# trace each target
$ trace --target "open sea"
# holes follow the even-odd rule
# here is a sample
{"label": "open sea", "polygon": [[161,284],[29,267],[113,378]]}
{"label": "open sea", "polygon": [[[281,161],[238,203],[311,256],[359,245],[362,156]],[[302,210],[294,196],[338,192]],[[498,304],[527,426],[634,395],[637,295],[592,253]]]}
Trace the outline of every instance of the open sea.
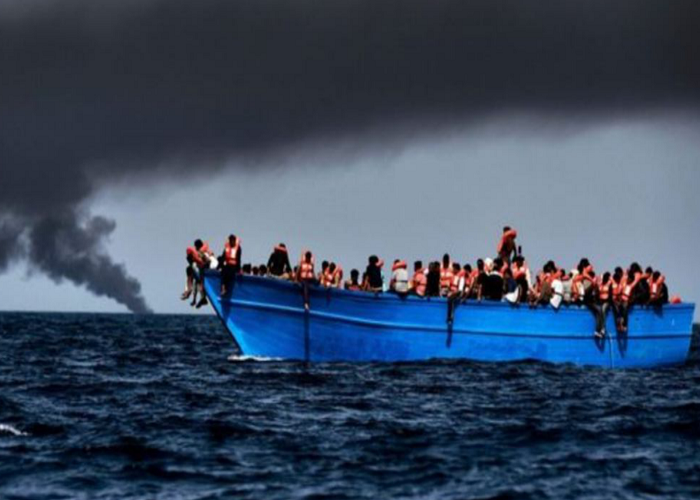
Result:
{"label": "open sea", "polygon": [[0,499],[118,498],[383,499],[700,499],[700,361],[690,361],[686,366],[655,371],[612,371],[535,363],[495,364],[438,361],[427,364],[310,364],[241,359],[228,335],[215,317],[1,313],[0,318]]}

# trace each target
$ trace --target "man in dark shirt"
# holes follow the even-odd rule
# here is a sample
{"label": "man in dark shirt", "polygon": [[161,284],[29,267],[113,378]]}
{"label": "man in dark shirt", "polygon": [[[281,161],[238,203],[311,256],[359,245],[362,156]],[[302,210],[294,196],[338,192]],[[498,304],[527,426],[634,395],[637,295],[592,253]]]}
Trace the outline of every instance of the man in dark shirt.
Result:
{"label": "man in dark shirt", "polygon": [[292,270],[286,246],[284,243],[279,243],[274,249],[268,260],[267,266],[269,274],[276,277],[287,279],[291,274]]}
{"label": "man in dark shirt", "polygon": [[493,268],[485,280],[483,296],[486,300],[496,301],[500,301],[503,299],[504,289],[504,280],[500,273],[500,270],[503,266],[503,261],[499,258],[494,261]]}
{"label": "man in dark shirt", "polygon": [[366,290],[373,292],[383,292],[383,280],[381,270],[383,263],[376,255],[372,255],[369,259],[368,265],[366,269]]}
{"label": "man in dark shirt", "polygon": [[429,270],[427,275],[426,296],[429,297],[436,297],[440,296],[440,262],[432,262],[429,266]]}

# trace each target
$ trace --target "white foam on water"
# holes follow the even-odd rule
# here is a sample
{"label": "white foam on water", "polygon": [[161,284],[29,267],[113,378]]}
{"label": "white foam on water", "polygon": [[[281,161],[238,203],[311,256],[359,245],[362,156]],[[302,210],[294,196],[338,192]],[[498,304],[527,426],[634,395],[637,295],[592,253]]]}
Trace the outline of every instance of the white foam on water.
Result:
{"label": "white foam on water", "polygon": [[277,362],[282,361],[282,358],[273,358],[258,356],[239,355],[231,354],[227,359],[228,361],[233,362],[248,362],[252,361],[257,362]]}
{"label": "white foam on water", "polygon": [[11,434],[15,436],[28,436],[28,434],[20,431],[14,427],[10,425],[4,424],[0,424],[0,433],[7,433]]}

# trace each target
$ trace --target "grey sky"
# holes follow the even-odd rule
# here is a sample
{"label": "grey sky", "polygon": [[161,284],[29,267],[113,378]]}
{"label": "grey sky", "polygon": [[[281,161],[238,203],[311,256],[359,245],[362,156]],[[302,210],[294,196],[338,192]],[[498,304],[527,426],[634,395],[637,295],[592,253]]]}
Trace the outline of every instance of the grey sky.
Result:
{"label": "grey sky", "polygon": [[[200,234],[218,248],[231,230],[243,238],[245,261],[264,262],[273,244],[287,242],[296,260],[303,245],[315,250],[319,258],[337,259],[346,268],[363,266],[370,252],[386,257],[437,259],[446,250],[462,261],[493,254],[501,226],[511,223],[520,229],[525,253],[535,267],[552,257],[563,265],[573,266],[580,257],[589,256],[600,270],[635,260],[662,268],[673,291],[688,300],[700,300],[700,269],[695,265],[700,237],[700,196],[700,146],[697,121],[653,119],[625,122],[568,133],[538,128],[524,134],[506,120],[480,130],[457,130],[439,140],[418,141],[403,148],[390,147],[381,154],[337,155],[348,145],[328,145],[329,154],[320,157],[302,153],[291,155],[285,163],[253,174],[232,170],[230,174],[214,175],[183,185],[169,182],[156,187],[130,183],[102,193],[94,202],[94,212],[113,216],[119,224],[109,247],[116,260],[123,261],[142,282],[148,303],[158,312],[188,312],[188,308],[176,298],[183,285],[184,247]],[[5,309],[35,309],[37,293],[42,295],[40,309],[99,310],[124,310],[110,301],[93,299],[85,292],[68,285],[56,287],[39,278],[24,280],[24,270],[4,276],[5,286],[16,286],[19,293],[2,302]]]}
{"label": "grey sky", "polygon": [[[363,252],[409,252],[415,230],[423,243],[415,251],[434,253],[427,245],[485,254],[505,220],[521,227],[532,239],[526,246],[536,258],[540,242],[553,233],[559,238],[547,244],[553,255],[580,250],[578,238],[616,238],[615,249],[631,253],[627,246],[654,221],[664,222],[663,251],[675,252],[675,228],[693,225],[685,208],[692,205],[689,185],[696,186],[694,170],[700,103],[700,74],[698,70],[700,3],[694,0],[590,0],[584,3],[555,0],[210,0],[204,3],[187,0],[15,0],[0,2],[0,251],[0,273],[30,261],[33,272],[61,282],[66,280],[142,313],[165,296],[161,291],[142,294],[141,282],[166,261],[164,252],[133,254],[139,224],[154,213],[153,225],[180,241],[210,230],[201,218],[229,226],[222,204],[230,202],[212,184],[225,183],[237,200],[235,230],[251,223],[251,241],[298,238],[334,255],[351,248],[347,258],[354,264]],[[198,200],[219,200],[220,206],[207,206],[207,216],[184,220],[181,209],[162,210],[169,199],[200,180],[210,178],[212,185],[200,184]],[[599,194],[606,205],[617,202],[619,191],[636,198],[613,208],[614,217],[586,209]],[[321,206],[326,219],[315,220],[313,233],[300,233],[292,223]],[[397,188],[417,204],[408,208],[394,198]],[[494,195],[510,202],[507,208],[491,206]],[[642,261],[648,247],[633,246]],[[677,208],[684,222],[668,217]],[[119,242],[126,241],[128,251],[119,254]],[[649,209],[641,200],[659,200]],[[399,214],[406,222],[394,229]],[[270,217],[283,211],[282,221]]]}

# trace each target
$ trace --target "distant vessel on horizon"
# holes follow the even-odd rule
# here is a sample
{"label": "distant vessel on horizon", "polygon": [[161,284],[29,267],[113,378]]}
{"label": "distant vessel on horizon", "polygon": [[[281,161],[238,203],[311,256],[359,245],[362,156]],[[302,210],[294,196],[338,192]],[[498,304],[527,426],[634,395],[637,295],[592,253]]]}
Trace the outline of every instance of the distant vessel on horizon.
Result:
{"label": "distant vessel on horizon", "polygon": [[305,310],[301,286],[286,281],[245,275],[238,276],[230,294],[220,297],[220,272],[209,269],[204,276],[204,289],[215,311],[240,348],[243,355],[250,356],[314,362],[406,362],[436,359],[461,359],[489,362],[532,360],[611,368],[652,368],[682,364],[687,360],[691,343],[695,305],[688,303],[667,305],[662,308],[634,307],[629,318],[629,332],[618,334],[611,314],[607,317],[607,337],[594,337],[594,318],[585,307],[571,306],[561,308],[517,306],[502,302],[468,301],[455,309],[453,322],[448,322],[448,301],[443,298],[402,297],[389,293],[377,294],[309,286],[310,310]]}

